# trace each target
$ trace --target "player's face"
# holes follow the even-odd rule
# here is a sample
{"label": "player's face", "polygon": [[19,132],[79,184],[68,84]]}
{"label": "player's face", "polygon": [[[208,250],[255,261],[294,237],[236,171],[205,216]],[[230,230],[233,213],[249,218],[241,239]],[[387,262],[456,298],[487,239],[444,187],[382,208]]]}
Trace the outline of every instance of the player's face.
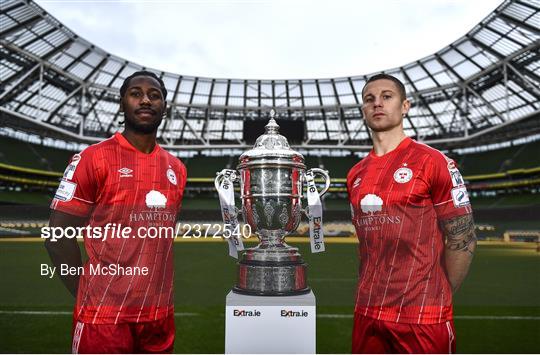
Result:
{"label": "player's face", "polygon": [[367,84],[364,90],[363,99],[362,111],[367,124],[370,129],[375,132],[383,132],[398,129],[402,129],[403,118],[409,109],[410,105],[408,99],[402,100],[397,86],[393,81],[385,79],[380,79]]}
{"label": "player's face", "polygon": [[166,102],[160,89],[160,84],[156,79],[146,76],[138,76],[131,79],[125,94],[121,101],[121,108],[124,112],[126,128],[141,133],[148,134],[156,132],[162,120],[166,107]]}

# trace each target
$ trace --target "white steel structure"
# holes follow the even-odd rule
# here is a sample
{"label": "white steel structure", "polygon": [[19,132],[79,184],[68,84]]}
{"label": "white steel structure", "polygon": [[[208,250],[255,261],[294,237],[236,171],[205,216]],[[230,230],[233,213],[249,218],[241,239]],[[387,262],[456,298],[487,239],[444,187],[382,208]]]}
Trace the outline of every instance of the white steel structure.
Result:
{"label": "white steel structure", "polygon": [[[412,109],[404,122],[408,135],[432,144],[450,147],[462,147],[518,137],[540,131],[540,0],[507,0],[463,37],[434,54],[403,66],[384,71],[403,79],[412,102]],[[76,35],[34,2],[27,0],[2,0],[0,11],[0,123],[4,126],[70,141],[91,143],[109,136],[118,129],[121,118],[118,111],[119,88],[124,79],[135,71],[148,68],[110,54]],[[157,73],[164,81],[169,92],[169,116],[158,132],[161,143],[168,148],[196,150],[212,148],[248,148],[242,137],[243,121],[253,119],[267,119],[270,108],[275,108],[280,119],[303,121],[305,132],[301,147],[307,149],[336,147],[348,150],[362,150],[369,146],[369,132],[362,121],[360,89],[371,74],[327,79],[283,80],[222,79],[190,76],[148,69]]]}

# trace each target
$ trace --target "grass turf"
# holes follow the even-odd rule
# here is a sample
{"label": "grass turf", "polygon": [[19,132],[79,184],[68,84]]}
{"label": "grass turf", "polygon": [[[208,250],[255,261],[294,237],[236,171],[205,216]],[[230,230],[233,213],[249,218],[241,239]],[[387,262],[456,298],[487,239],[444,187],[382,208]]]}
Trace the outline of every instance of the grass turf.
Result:
{"label": "grass turf", "polygon": [[[540,256],[531,245],[516,246],[484,245],[479,247],[469,276],[455,298],[457,348],[459,352],[476,353],[540,353]],[[197,313],[195,316],[176,316],[176,353],[224,353],[224,308],[225,296],[233,284],[236,271],[234,261],[226,255],[226,245],[219,243],[175,243],[175,312]],[[0,295],[0,311],[42,310],[47,311],[70,311],[73,301],[57,278],[49,279],[40,275],[39,264],[50,262],[41,243],[0,242],[0,274],[3,286]],[[357,264],[356,259],[356,246],[351,244],[328,244],[325,254],[309,254],[309,244],[299,244],[301,251],[309,265],[309,282],[317,298],[317,314],[341,314],[352,315]],[[40,315],[0,313],[0,352],[17,353],[70,352],[71,318],[69,314]],[[352,318],[317,318],[317,353],[350,353]],[[511,316],[536,317],[536,319],[488,319],[493,316]],[[464,319],[459,316],[483,316],[483,319]]]}

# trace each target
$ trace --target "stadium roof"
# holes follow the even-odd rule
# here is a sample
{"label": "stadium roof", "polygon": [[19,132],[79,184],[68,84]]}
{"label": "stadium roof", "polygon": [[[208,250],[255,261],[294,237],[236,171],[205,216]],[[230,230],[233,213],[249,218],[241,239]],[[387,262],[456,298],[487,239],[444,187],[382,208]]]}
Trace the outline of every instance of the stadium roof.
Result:
{"label": "stadium roof", "polygon": [[[413,105],[404,123],[408,135],[431,144],[470,145],[495,132],[515,132],[517,126],[521,135],[539,130],[540,96],[540,2],[536,0],[508,0],[465,35],[432,55],[384,72],[397,76],[404,81]],[[25,0],[3,0],[0,10],[0,78],[0,118],[2,125],[74,141],[94,142],[109,136],[119,128],[122,118],[118,110],[118,90],[125,77],[144,66],[113,55],[75,34],[34,2]],[[370,74],[336,78],[275,80],[231,79],[196,77],[151,69],[163,79],[169,92],[169,114],[159,133],[161,144],[177,149],[244,148],[248,146],[243,139],[243,127],[245,120],[267,119],[271,108],[277,109],[278,118],[303,122],[305,130],[302,146],[306,148],[337,147],[348,149],[365,149],[369,144],[369,132],[362,119],[360,91]]]}

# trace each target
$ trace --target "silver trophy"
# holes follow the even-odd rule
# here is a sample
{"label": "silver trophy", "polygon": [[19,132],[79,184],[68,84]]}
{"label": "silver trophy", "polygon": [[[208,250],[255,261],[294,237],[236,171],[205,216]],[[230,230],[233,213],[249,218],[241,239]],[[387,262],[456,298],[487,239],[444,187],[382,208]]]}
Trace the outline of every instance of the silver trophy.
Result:
{"label": "silver trophy", "polygon": [[[309,217],[312,252],[325,251],[322,230],[322,210],[319,197],[325,194],[330,185],[330,178],[325,170],[314,168],[306,171],[303,155],[291,149],[286,138],[278,133],[279,126],[274,119],[275,110],[271,110],[271,120],[265,127],[265,133],[258,138],[253,148],[240,156],[237,171],[225,169],[218,173],[214,183],[218,190],[224,186],[232,193],[232,185],[239,177],[242,203],[242,214],[245,223],[249,224],[260,240],[258,245],[243,252],[238,263],[238,276],[234,291],[242,294],[268,296],[281,296],[296,295],[310,292],[307,282],[307,266],[297,249],[286,244],[283,237],[296,230],[301,219],[301,214],[305,213]],[[222,202],[222,212],[225,223],[239,213],[235,206],[227,206]],[[314,182],[314,175],[323,175],[325,186],[319,194]],[[315,201],[305,209],[301,206],[305,182],[307,186],[308,200]]]}

